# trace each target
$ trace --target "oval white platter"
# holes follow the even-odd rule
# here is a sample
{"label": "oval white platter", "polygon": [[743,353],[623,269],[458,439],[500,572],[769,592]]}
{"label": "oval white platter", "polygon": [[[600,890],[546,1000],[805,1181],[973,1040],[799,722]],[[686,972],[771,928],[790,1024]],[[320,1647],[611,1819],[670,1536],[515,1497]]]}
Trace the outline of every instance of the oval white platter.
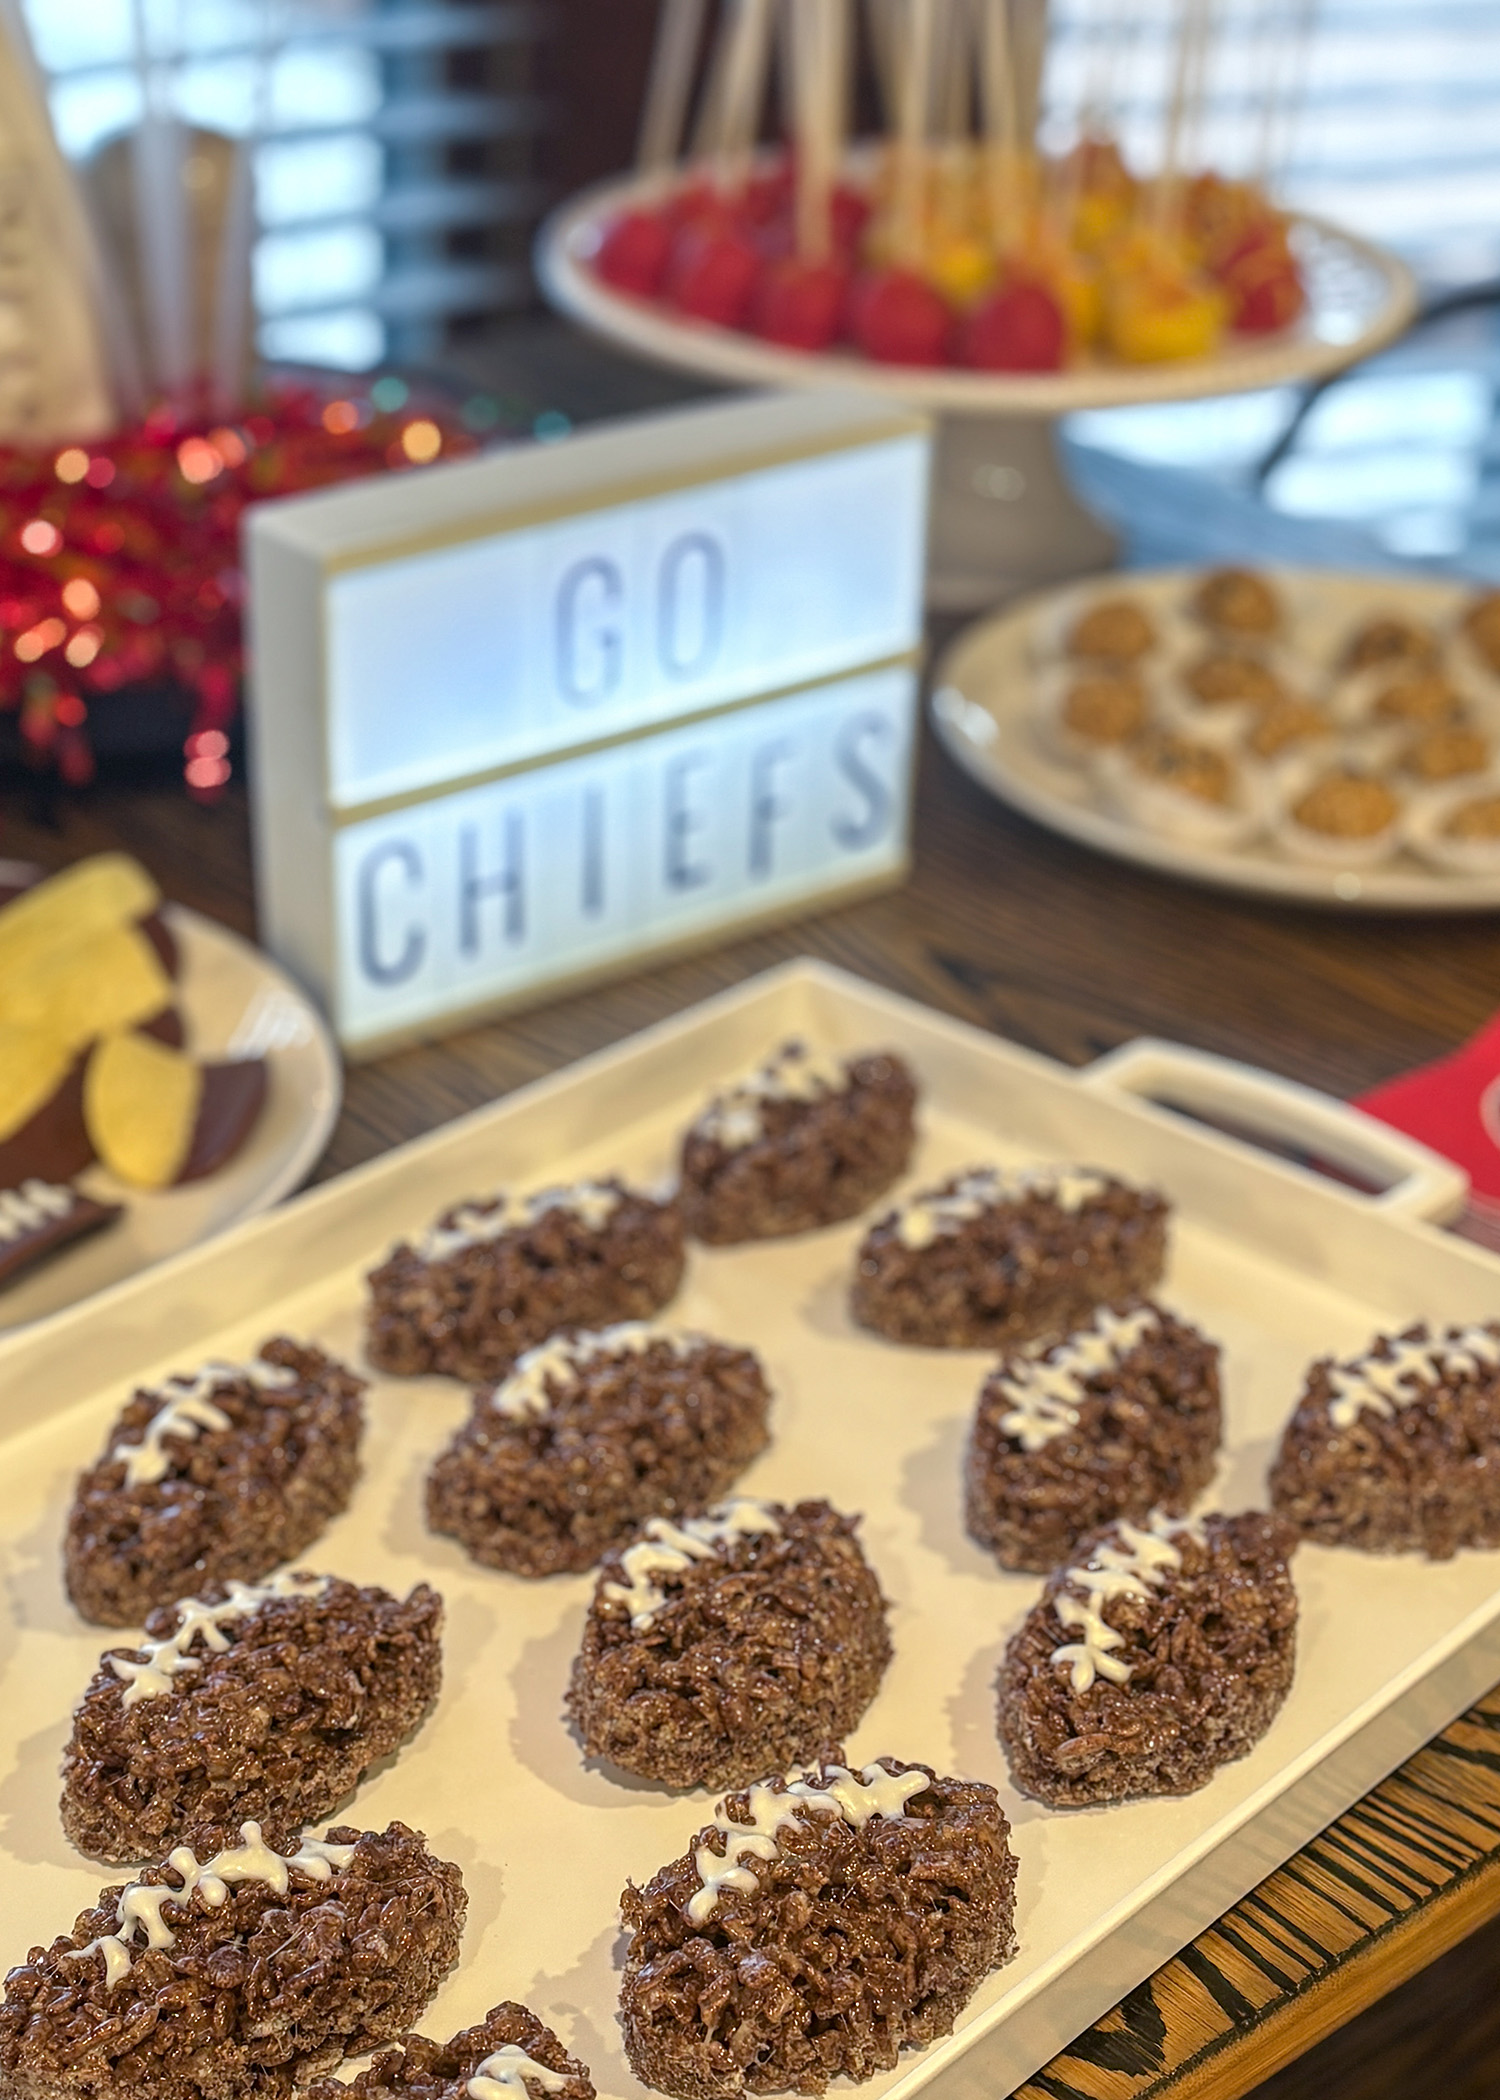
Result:
{"label": "oval white platter", "polygon": [[[1340,910],[1442,912],[1500,909],[1500,874],[1442,874],[1404,853],[1379,867],[1353,872],[1292,862],[1263,842],[1228,850],[1184,843],[1125,820],[1098,805],[1085,773],[1051,754],[1037,737],[1032,716],[1034,669],[1027,643],[1035,623],[1079,585],[1025,599],[966,629],[939,661],[929,705],[935,731],[950,754],[980,785],[1028,817],[1090,848],[1186,880]],[[1470,586],[1451,581],[1269,569],[1266,574],[1314,606],[1317,625],[1333,633],[1376,614],[1443,623],[1473,594]],[[1109,581],[1108,590],[1163,610],[1178,602],[1195,571],[1129,572]]]}
{"label": "oval white platter", "polygon": [[539,233],[536,256],[540,284],[554,306],[596,332],[653,361],[731,384],[790,387],[856,385],[934,412],[1051,417],[1079,410],[1195,398],[1315,379],[1368,356],[1404,332],[1418,308],[1415,281],[1404,263],[1372,243],[1310,214],[1297,217],[1293,235],[1309,289],[1308,311],[1295,326],[1272,337],[1231,339],[1214,358],[1136,366],[1097,359],[1057,373],[1002,374],[883,365],[850,355],[805,353],[772,345],[746,334],[678,315],[651,302],[619,292],[598,278],[591,265],[604,223],[629,205],[653,202],[666,186],[660,181],[619,179],[588,189],[558,208]]}
{"label": "oval white platter", "polygon": [[167,904],[163,912],[180,948],[179,1005],[192,1054],[212,1061],[264,1056],[268,1067],[268,1096],[257,1125],[237,1155],[220,1172],[180,1189],[150,1192],[128,1188],[96,1164],[79,1177],[79,1187],[96,1199],[126,1206],[119,1221],[23,1274],[0,1294],[0,1330],[13,1328],[69,1306],[276,1204],[302,1184],[318,1161],[336,1120],[342,1096],[342,1062],[322,1019],[297,987],[257,948],[217,923],[181,905]]}

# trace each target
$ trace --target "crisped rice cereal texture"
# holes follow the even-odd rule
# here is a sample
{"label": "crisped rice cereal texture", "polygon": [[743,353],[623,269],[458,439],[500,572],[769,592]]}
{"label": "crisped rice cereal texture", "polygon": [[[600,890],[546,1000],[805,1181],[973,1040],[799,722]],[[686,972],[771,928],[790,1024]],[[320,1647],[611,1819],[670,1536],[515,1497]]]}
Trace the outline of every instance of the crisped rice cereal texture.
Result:
{"label": "crisped rice cereal texture", "polygon": [[[965,1462],[965,1513],[968,1533],[1006,1568],[1045,1574],[1056,1568],[1084,1537],[1117,1517],[1140,1523],[1157,1507],[1174,1516],[1184,1515],[1213,1476],[1221,1432],[1219,1349],[1192,1326],[1154,1305],[1155,1325],[1110,1368],[1085,1377],[1075,1425],[1031,1451],[1001,1423],[1016,1410],[1015,1393],[1002,1382],[1004,1362],[991,1374],[980,1393]],[[1065,1350],[1066,1341],[1042,1352],[1043,1363]]]}
{"label": "crisped rice cereal texture", "polygon": [[[330,1842],[358,1844],[352,1861],[321,1883],[293,1873],[285,1896],[259,1880],[236,1883],[217,1909],[196,1892],[185,1908],[162,1906],[174,1944],[149,1952],[138,1943],[127,1975],[109,1992],[101,1954],[75,1959],[76,1950],[115,1930],[119,1887],[102,1890],[98,1906],[80,1914],[70,1934],[31,1949],[25,1962],[8,1973],[0,2015],[0,2100],[273,2100],[283,2100],[303,2081],[403,2034],[421,2013],[457,1957],[467,1900],[458,1867],[432,1858],[422,1835],[394,1822],[382,1833],[332,1829]],[[163,1862],[139,1878],[178,1887],[182,1878]]]}
{"label": "crisped rice cereal texture", "polygon": [[258,1390],[245,1380],[227,1380],[213,1389],[211,1403],[229,1417],[230,1427],[162,1440],[172,1462],[162,1480],[128,1487],[125,1462],[110,1455],[118,1443],[139,1443],[164,1402],[161,1396],[139,1391],[118,1416],[100,1457],[79,1479],[65,1537],[65,1577],[69,1596],[84,1618],[109,1626],[140,1626],[152,1610],[196,1592],[212,1579],[254,1581],[304,1551],[348,1504],[357,1476],[365,1383],[320,1350],[282,1337],[265,1342],[259,1355],[298,1374],[295,1386]]}
{"label": "crisped rice cereal texture", "polygon": [[906,1169],[915,1137],[916,1084],[906,1064],[892,1053],[872,1053],[846,1060],[844,1087],[809,1100],[767,1099],[758,1108],[763,1133],[745,1146],[727,1146],[700,1123],[689,1129],[682,1144],[680,1199],[687,1231],[704,1242],[725,1245],[801,1233],[850,1218],[878,1199]]}
{"label": "crisped rice cereal texture", "polygon": [[[438,1373],[476,1383],[501,1378],[521,1354],[565,1327],[594,1328],[651,1317],[676,1295],[684,1268],[682,1220],[676,1202],[658,1203],[611,1178],[599,1186],[617,1191],[621,1201],[603,1226],[593,1229],[578,1212],[564,1205],[551,1206],[532,1222],[438,1260],[427,1260],[405,1241],[371,1274],[366,1353],[375,1367],[398,1376]],[[451,1225],[462,1204],[435,1221],[440,1229]]]}
{"label": "crisped rice cereal texture", "polygon": [[[1077,1629],[1063,1626],[1053,1607],[1070,1571],[1058,1569],[1007,1649],[999,1680],[998,1730],[1018,1788],[1055,1808],[1079,1807],[1143,1796],[1188,1794],[1205,1784],[1221,1766],[1243,1756],[1267,1730],[1290,1688],[1294,1671],[1297,1601],[1288,1565],[1296,1535],[1278,1517],[1253,1512],[1203,1519],[1204,1543],[1176,1533],[1183,1565],[1145,1598],[1115,1595],[1102,1607],[1106,1623],[1126,1637],[1111,1655],[1131,1670],[1123,1685],[1099,1676],[1085,1692],[1073,1691],[1069,1664],[1053,1660],[1057,1647],[1079,1640]],[[1071,1564],[1082,1567],[1100,1545],[1119,1543],[1112,1524],[1079,1545]]]}
{"label": "crisped rice cereal texture", "polygon": [[886,1602],[856,1538],[857,1522],[824,1501],[767,1505],[781,1530],[734,1537],[681,1573],[657,1578],[665,1602],[645,1629],[633,1629],[629,1607],[605,1593],[626,1579],[618,1551],[605,1558],[573,1669],[567,1705],[588,1754],[672,1786],[743,1787],[769,1770],[786,1770],[851,1732],[874,1697],[891,1655]]}
{"label": "crisped rice cereal texture", "polygon": [[[1363,1409],[1349,1428],[1338,1429],[1329,1417],[1331,1359],[1321,1359],[1309,1369],[1305,1390],[1286,1428],[1270,1476],[1272,1506],[1306,1539],[1376,1553],[1418,1551],[1435,1560],[1450,1558],[1458,1549],[1500,1547],[1500,1370],[1488,1367],[1469,1373],[1436,1369],[1389,1418]],[[1429,1329],[1420,1324],[1403,1332],[1402,1341],[1426,1341]],[[1389,1355],[1390,1342],[1380,1337],[1370,1353],[1378,1359]]]}
{"label": "crisped rice cereal texture", "polygon": [[704,1338],[683,1349],[666,1337],[642,1351],[624,1349],[587,1361],[575,1375],[547,1378],[549,1405],[541,1415],[501,1413],[487,1390],[476,1394],[470,1419],[432,1466],[427,1485],[427,1519],[431,1530],[456,1537],[477,1562],[527,1577],[586,1570],[611,1548],[625,1543],[649,1516],[697,1515],[724,1492],[767,1444],[770,1394],[759,1360],[747,1350]]}
{"label": "crisped rice cereal texture", "polygon": [[[1101,1174],[1102,1192],[1073,1210],[1038,1189],[993,1205],[917,1249],[903,1244],[895,1212],[873,1225],[856,1256],[850,1307],[857,1323],[898,1343],[933,1347],[1006,1348],[1021,1342],[1069,1332],[1100,1305],[1121,1305],[1150,1294],[1165,1266],[1168,1205],[1160,1195]],[[964,1177],[955,1175],[934,1194],[948,1194]]]}
{"label": "crisped rice cereal texture", "polygon": [[[619,2003],[629,2062],[639,2079],[678,2100],[714,2100],[743,2093],[821,2093],[837,2076],[859,2081],[896,2065],[900,2050],[945,2036],[983,1978],[1013,1955],[1015,1861],[995,1789],[982,1783],[935,1777],[898,1818],[875,1818],[859,1829],[827,1811],[807,1809],[777,1833],[775,1858],[754,1862],[755,1891],[722,1890],[716,1908],[700,1925],[688,1920],[688,1905],[701,1884],[694,1860],[698,1845],[724,1850],[724,1836],[711,1825],[643,1888],[627,1885],[621,1905],[630,1940]],[[735,1820],[751,1820],[743,1794],[725,1804]],[[880,1759],[891,1773],[926,1768]],[[826,1784],[826,1767],[808,1775]]]}
{"label": "crisped rice cereal texture", "polygon": [[554,2032],[524,2006],[507,2000],[491,2009],[483,2022],[440,2044],[418,2034],[405,2035],[399,2047],[383,2051],[349,2084],[324,2079],[305,2089],[305,2100],[468,2100],[467,2083],[485,2060],[509,2044],[519,2049],[534,2062],[565,2078],[566,2084],[552,2089],[522,2074],[529,2100],[595,2100],[596,2089],[586,2065],[566,2051]]}
{"label": "crisped rice cereal texture", "polygon": [[[254,1819],[276,1849],[294,1851],[301,1831],[331,1814],[377,1760],[393,1752],[428,1715],[440,1686],[442,1597],[423,1583],[403,1602],[384,1590],[332,1579],[323,1594],[271,1598],[247,1615],[219,1623],[219,1653],[198,1634],[187,1652],[197,1666],[174,1675],[167,1691],[126,1704],[128,1685],[104,1660],[77,1709],[63,1767],[62,1823],[70,1842],[90,1857],[121,1864],[165,1854],[174,1843],[187,1842],[201,1858],[233,1843],[242,1821]],[[155,1640],[171,1636],[180,1622],[175,1605],[151,1614],[145,1632]],[[204,1602],[219,1602],[227,1592],[217,1583],[206,1586]],[[141,1650],[113,1651],[140,1660]]]}

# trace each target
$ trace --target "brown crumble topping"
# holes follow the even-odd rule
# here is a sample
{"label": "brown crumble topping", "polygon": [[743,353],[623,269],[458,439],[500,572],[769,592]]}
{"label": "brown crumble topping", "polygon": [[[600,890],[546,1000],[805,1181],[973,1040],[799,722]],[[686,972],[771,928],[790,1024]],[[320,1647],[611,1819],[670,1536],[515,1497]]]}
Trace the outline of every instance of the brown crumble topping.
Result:
{"label": "brown crumble topping", "polygon": [[1383,782],[1351,771],[1333,771],[1324,775],[1293,804],[1293,816],[1304,828],[1333,838],[1364,839],[1374,838],[1393,823],[1399,811],[1399,800]]}
{"label": "brown crumble topping", "polygon": [[1500,794],[1492,794],[1464,802],[1451,812],[1442,828],[1443,835],[1454,839],[1490,842],[1500,840]]}
{"label": "brown crumble topping", "polygon": [[1133,674],[1101,671],[1083,674],[1071,686],[1063,703],[1062,717],[1067,730],[1088,743],[1100,745],[1122,744],[1144,728],[1147,720],[1147,700],[1141,682]]}
{"label": "brown crumble topping", "polygon": [[1210,626],[1235,634],[1270,635],[1281,625],[1281,609],[1277,593],[1265,578],[1245,569],[1228,568],[1212,572],[1203,581],[1194,597],[1193,608],[1199,618]]}
{"label": "brown crumble topping", "polygon": [[1136,772],[1144,779],[1170,788],[1208,804],[1226,807],[1232,802],[1235,782],[1233,764],[1223,753],[1169,731],[1161,730],[1142,735],[1131,747],[1131,761]]}
{"label": "brown crumble topping", "polygon": [[1148,653],[1156,644],[1156,630],[1147,612],[1134,600],[1124,597],[1099,601],[1081,616],[1069,634],[1067,648],[1070,655],[1131,662]]}
{"label": "brown crumble topping", "polygon": [[1286,697],[1286,688],[1269,667],[1253,656],[1226,650],[1209,652],[1184,672],[1184,684],[1201,703],[1212,706],[1241,703],[1269,707]]}
{"label": "brown crumble topping", "polygon": [[1393,683],[1376,700],[1373,711],[1376,718],[1383,721],[1437,724],[1461,719],[1464,709],[1462,697],[1445,675],[1437,671],[1427,671]]}
{"label": "brown crumble topping", "polygon": [[1473,727],[1456,724],[1433,729],[1414,740],[1404,753],[1402,762],[1404,770],[1426,782],[1437,782],[1484,771],[1493,755],[1490,740]]}
{"label": "brown crumble topping", "polygon": [[1407,664],[1415,666],[1433,663],[1438,655],[1437,641],[1431,630],[1422,625],[1396,618],[1381,616],[1363,623],[1349,639],[1342,660],[1344,669],[1354,671],[1380,664]]}

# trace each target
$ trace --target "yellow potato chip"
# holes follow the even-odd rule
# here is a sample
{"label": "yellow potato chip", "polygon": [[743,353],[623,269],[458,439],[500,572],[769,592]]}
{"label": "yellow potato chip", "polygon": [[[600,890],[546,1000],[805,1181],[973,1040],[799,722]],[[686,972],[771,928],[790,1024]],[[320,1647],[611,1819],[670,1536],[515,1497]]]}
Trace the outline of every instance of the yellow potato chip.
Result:
{"label": "yellow potato chip", "polygon": [[88,858],[44,880],[0,908],[0,983],[58,945],[113,927],[123,927],[151,913],[161,902],[159,889],[144,867],[124,853],[105,853]]}
{"label": "yellow potato chip", "polygon": [[89,1135],[103,1164],[123,1180],[143,1188],[163,1188],[175,1183],[188,1157],[196,1125],[203,1084],[201,1070],[193,1060],[151,1038],[127,1031],[104,1037],[94,1049],[84,1077],[84,1113]]}
{"label": "yellow potato chip", "polygon": [[73,1065],[74,1055],[68,1045],[38,1031],[0,1022],[0,1143],[17,1133],[56,1093]]}
{"label": "yellow potato chip", "polygon": [[58,943],[19,969],[0,957],[0,1022],[40,1032],[77,1050],[99,1035],[127,1028],[160,1012],[172,999],[172,985],[151,942],[133,925],[107,927]]}

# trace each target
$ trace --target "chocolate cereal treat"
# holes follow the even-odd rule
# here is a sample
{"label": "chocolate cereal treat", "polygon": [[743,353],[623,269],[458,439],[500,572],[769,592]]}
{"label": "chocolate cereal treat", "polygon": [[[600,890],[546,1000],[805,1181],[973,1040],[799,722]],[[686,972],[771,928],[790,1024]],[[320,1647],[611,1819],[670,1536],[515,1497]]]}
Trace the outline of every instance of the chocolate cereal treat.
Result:
{"label": "chocolate cereal treat", "polygon": [[1226,639],[1265,640],[1274,635],[1282,624],[1283,614],[1279,595],[1268,579],[1252,571],[1236,568],[1224,568],[1207,573],[1194,594],[1190,606],[1197,618]]}
{"label": "chocolate cereal treat", "polygon": [[984,1977],[1014,1955],[1015,1856],[994,1788],[883,1757],[858,1773],[824,1762],[799,1779],[774,1778],[728,1796],[683,1855],[622,1896],[623,1920],[631,1935],[619,2002],[627,2055],[636,2077],[676,2100],[726,2100],[745,2093],[821,2093],[835,2077],[862,2080],[895,2067],[900,2051],[946,2035]]}
{"label": "chocolate cereal treat", "polygon": [[258,1585],[214,1582],[199,1596],[151,1613],[140,1646],[109,1651],[78,1707],[63,1766],[62,1824],[70,1841],[88,1856],[120,1864],[152,1857],[185,1840],[202,1855],[228,1843],[246,1818],[260,1822],[273,1845],[294,1844],[302,1829],[330,1815],[377,1760],[394,1752],[431,1711],[440,1686],[442,1598],[423,1583],[403,1603],[387,1592],[326,1576],[281,1573]]}
{"label": "chocolate cereal treat", "polygon": [[532,1577],[589,1569],[612,1547],[625,1545],[649,1515],[697,1515],[724,1492],[768,1443],[769,1388],[754,1353],[702,1336],[664,1333],[629,1324],[560,1338],[525,1355],[502,1385],[476,1393],[471,1418],[435,1462],[427,1482],[427,1520],[432,1530],[454,1536],[481,1565]]}
{"label": "chocolate cereal treat", "polygon": [[682,1223],[675,1203],[657,1202],[614,1179],[543,1190],[525,1198],[501,1195],[452,1207],[414,1244],[402,1241],[370,1276],[367,1352],[375,1367],[396,1375],[445,1374],[474,1383],[503,1377],[522,1354],[566,1327],[595,1327],[652,1316],[676,1295],[684,1267]]}
{"label": "chocolate cereal treat", "polygon": [[936,1347],[1006,1348],[1025,1341],[1069,1333],[1102,1304],[1124,1305],[1148,1293],[1160,1279],[1165,1261],[1168,1205],[1157,1192],[1139,1190],[1102,1171],[1068,1167],[1008,1170],[974,1167],[915,1197],[874,1224],[859,1250],[851,1290],[851,1309],[856,1322],[898,1343]]}
{"label": "chocolate cereal treat", "polygon": [[381,1834],[340,1827],[280,1855],[249,1820],[236,1843],[202,1862],[184,1845],[128,1886],[107,1888],[70,1930],[8,1972],[0,2014],[0,2095],[11,2100],[286,2100],[302,2082],[397,2037],[419,2016],[456,1960],[467,1900],[458,1868],[431,1857],[420,1834],[395,1821]]}
{"label": "chocolate cereal treat", "polygon": [[305,2089],[304,2100],[548,2100],[555,2095],[571,2100],[595,2100],[596,2090],[587,2067],[567,2052],[552,2030],[520,2003],[507,2000],[491,2009],[484,2021],[441,2044],[416,2034],[405,2035],[399,2047],[377,2053],[371,2065],[350,2083],[322,2079]]}
{"label": "chocolate cereal treat", "polygon": [[114,1223],[122,1214],[122,1206],[96,1202],[68,1183],[57,1184],[32,1176],[15,1187],[0,1187],[0,1290],[25,1271],[74,1242]]}
{"label": "chocolate cereal treat", "polygon": [[1070,1564],[1057,1571],[1009,1645],[999,1678],[998,1730],[1018,1788],[1054,1808],[1079,1807],[1152,1795],[1181,1795],[1197,1790],[1223,1765],[1244,1755],[1267,1729],[1291,1687],[1298,1603],[1287,1564],[1295,1544],[1294,1531],[1278,1517],[1250,1512],[1188,1521],[1155,1514],[1143,1528],[1121,1519],[1081,1542]]}
{"label": "chocolate cereal treat", "polygon": [[1006,1568],[1046,1573],[1057,1567],[1084,1537],[1116,1517],[1142,1523],[1156,1507],[1182,1517],[1212,1478],[1221,1431],[1219,1349],[1196,1329],[1153,1303],[1122,1312],[1103,1308],[1059,1343],[1006,1356],[981,1391],[965,1461],[966,1523],[969,1534]]}
{"label": "chocolate cereal treat", "polygon": [[855,1215],[883,1194],[906,1168],[914,1140],[915,1083],[903,1060],[890,1053],[868,1053],[840,1061],[795,1040],[783,1044],[763,1065],[717,1096],[686,1133],[682,1144],[680,1197],[686,1230],[705,1243],[727,1245],[818,1229]]}
{"label": "chocolate cereal treat", "polygon": [[141,1626],[151,1611],[199,1591],[210,1581],[255,1581],[302,1552],[347,1505],[357,1475],[365,1383],[320,1350],[280,1337],[264,1343],[258,1356],[245,1364],[206,1363],[194,1373],[176,1373],[156,1388],[139,1388],[118,1417],[102,1455],[79,1479],[65,1538],[65,1576],[69,1595],[82,1616],[102,1625]]}
{"label": "chocolate cereal treat", "polygon": [[1500,1322],[1435,1331],[1418,1323],[1393,1336],[1381,1334],[1363,1354],[1347,1359],[1321,1358],[1310,1367],[1302,1396],[1285,1431],[1270,1476],[1272,1505],[1304,1538],[1381,1554],[1416,1550],[1437,1561],[1463,1548],[1500,1547]]}
{"label": "chocolate cereal treat", "polygon": [[876,1693],[891,1655],[886,1601],[856,1539],[857,1522],[818,1500],[788,1506],[741,1498],[694,1520],[651,1519],[631,1546],[604,1559],[566,1702],[587,1753],[671,1786],[731,1787],[805,1760],[855,1727]]}

